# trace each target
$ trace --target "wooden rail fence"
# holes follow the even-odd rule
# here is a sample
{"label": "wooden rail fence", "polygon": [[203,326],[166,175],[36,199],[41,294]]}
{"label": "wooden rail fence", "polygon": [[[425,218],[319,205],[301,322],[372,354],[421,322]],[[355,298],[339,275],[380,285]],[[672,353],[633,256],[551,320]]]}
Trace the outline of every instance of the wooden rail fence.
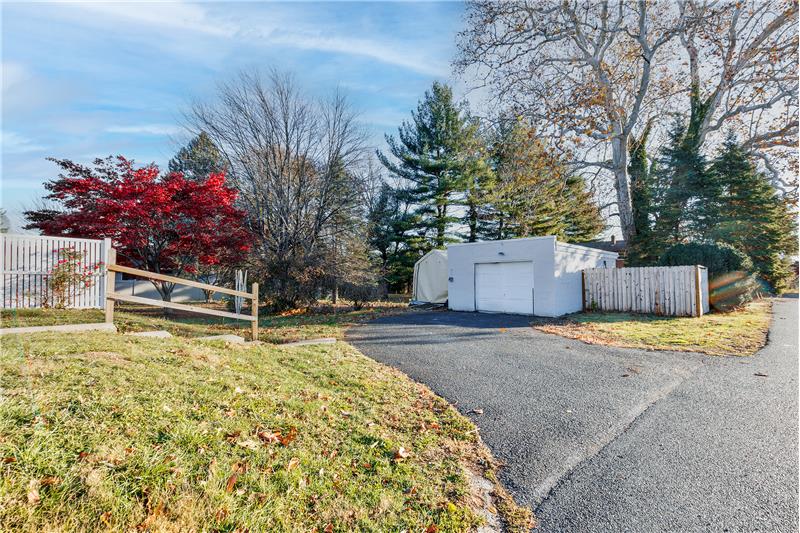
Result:
{"label": "wooden rail fence", "polygon": [[[121,301],[146,305],[247,321],[251,322],[251,339],[255,341],[258,337],[258,283],[252,283],[251,292],[240,291],[162,274],[147,271],[116,264],[116,250],[110,249],[108,259],[106,281],[105,323],[113,323],[115,301]],[[117,272],[152,280],[185,285],[222,293],[251,300],[251,314],[249,315],[172,302],[115,293],[115,274]]]}
{"label": "wooden rail fence", "polygon": [[588,269],[583,271],[583,310],[615,311],[675,316],[700,316],[709,311],[707,268],[700,265],[692,266],[613,268]]}

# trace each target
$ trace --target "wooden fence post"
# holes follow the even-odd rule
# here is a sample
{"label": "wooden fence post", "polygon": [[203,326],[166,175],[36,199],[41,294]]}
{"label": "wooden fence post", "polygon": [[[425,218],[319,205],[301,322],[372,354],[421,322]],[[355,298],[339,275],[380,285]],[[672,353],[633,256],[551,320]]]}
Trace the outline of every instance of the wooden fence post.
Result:
{"label": "wooden fence post", "polygon": [[114,293],[115,289],[115,274],[109,267],[116,263],[116,250],[112,248],[109,248],[108,253],[108,261],[106,265],[105,294],[105,323],[113,324],[114,309],[115,301],[109,298],[110,294]]}
{"label": "wooden fence post", "polygon": [[251,341],[258,341],[258,317],[259,295],[259,287],[258,283],[252,283],[252,296],[251,313],[254,319],[251,323]]}
{"label": "wooden fence post", "polygon": [[701,317],[703,312],[702,297],[702,280],[701,276],[700,265],[695,265],[695,282],[696,286],[695,289],[696,311],[696,316]]}
{"label": "wooden fence post", "polygon": [[586,311],[586,277],[585,270],[581,270],[581,281],[582,307],[582,311]]}

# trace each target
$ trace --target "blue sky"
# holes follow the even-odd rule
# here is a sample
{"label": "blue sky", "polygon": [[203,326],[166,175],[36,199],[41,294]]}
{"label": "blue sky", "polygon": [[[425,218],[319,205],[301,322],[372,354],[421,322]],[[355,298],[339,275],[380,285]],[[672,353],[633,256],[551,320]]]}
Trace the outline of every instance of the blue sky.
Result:
{"label": "blue sky", "polygon": [[112,154],[122,154],[143,162],[165,163],[187,138],[179,126],[182,112],[193,100],[212,98],[216,84],[242,69],[274,67],[293,72],[308,94],[325,95],[338,87],[350,97],[377,147],[383,146],[383,132],[394,132],[434,79],[455,82],[457,94],[464,94],[463,85],[453,80],[450,64],[455,54],[455,35],[462,25],[462,3],[307,3],[216,2],[210,3],[2,3],[2,202],[18,231],[21,211],[43,195],[42,183],[56,175],[55,166],[44,157],[63,157],[85,162]]}

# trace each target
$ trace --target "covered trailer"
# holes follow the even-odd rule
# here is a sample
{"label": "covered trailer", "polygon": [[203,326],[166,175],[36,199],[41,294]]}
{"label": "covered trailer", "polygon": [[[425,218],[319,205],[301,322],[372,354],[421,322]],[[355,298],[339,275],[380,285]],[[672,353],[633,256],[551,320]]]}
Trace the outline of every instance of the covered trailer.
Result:
{"label": "covered trailer", "polygon": [[413,275],[412,303],[426,303],[443,304],[447,302],[448,296],[448,273],[447,252],[443,250],[431,250],[415,263]]}

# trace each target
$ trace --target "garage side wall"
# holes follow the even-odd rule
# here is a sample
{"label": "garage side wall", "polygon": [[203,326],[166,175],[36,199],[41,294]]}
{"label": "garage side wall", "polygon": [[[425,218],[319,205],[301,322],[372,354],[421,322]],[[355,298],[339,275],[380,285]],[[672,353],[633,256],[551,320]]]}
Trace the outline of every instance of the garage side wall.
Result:
{"label": "garage side wall", "polygon": [[[454,245],[448,246],[448,273],[449,279],[448,300],[450,309],[458,311],[475,311],[475,264],[520,261],[532,261],[534,274],[534,311],[537,316],[555,316],[554,303],[555,298],[554,289],[555,252],[556,242],[554,237],[537,238]],[[577,293],[580,295],[580,286]]]}
{"label": "garage side wall", "polygon": [[554,316],[559,316],[570,313],[582,311],[582,270],[592,268],[615,268],[617,254],[612,252],[604,252],[584,247],[559,242],[556,246],[555,261],[555,285],[558,291],[558,297],[554,302]]}

